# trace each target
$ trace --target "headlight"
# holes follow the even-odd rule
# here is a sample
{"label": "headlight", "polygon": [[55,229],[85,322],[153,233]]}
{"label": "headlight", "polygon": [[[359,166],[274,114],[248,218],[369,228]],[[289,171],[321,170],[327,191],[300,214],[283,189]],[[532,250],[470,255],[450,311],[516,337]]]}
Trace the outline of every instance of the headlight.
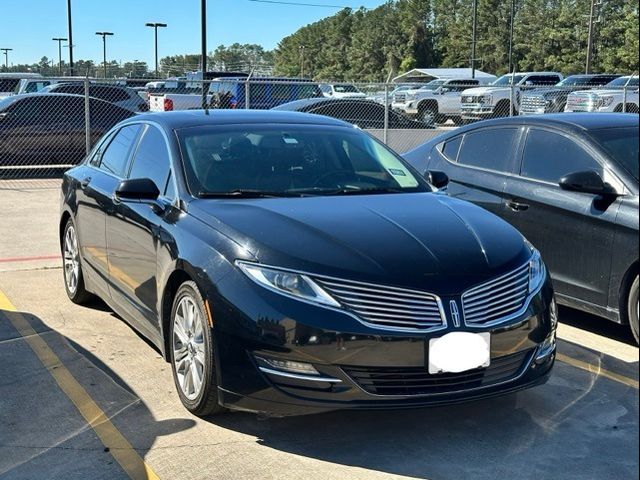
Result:
{"label": "headlight", "polygon": [[480,98],[480,102],[484,104],[491,104],[493,99],[492,95],[490,94],[486,94],[488,95],[484,95]]}
{"label": "headlight", "polygon": [[416,96],[416,94],[408,93],[406,94],[405,95],[405,99],[406,101],[410,101],[415,100]]}
{"label": "headlight", "polygon": [[539,251],[534,248],[531,244],[527,242],[529,247],[532,251],[532,255],[529,261],[529,282],[528,289],[529,293],[532,293],[538,289],[544,280],[545,274],[545,266],[541,258]]}
{"label": "headlight", "polygon": [[276,292],[299,299],[328,306],[338,307],[341,305],[335,300],[309,277],[305,275],[272,268],[264,267],[254,263],[236,261],[236,265],[251,279],[260,285]]}
{"label": "headlight", "polygon": [[603,107],[607,107],[611,105],[612,104],[614,100],[613,96],[603,96],[605,97],[601,97],[598,103],[599,103],[599,106]]}

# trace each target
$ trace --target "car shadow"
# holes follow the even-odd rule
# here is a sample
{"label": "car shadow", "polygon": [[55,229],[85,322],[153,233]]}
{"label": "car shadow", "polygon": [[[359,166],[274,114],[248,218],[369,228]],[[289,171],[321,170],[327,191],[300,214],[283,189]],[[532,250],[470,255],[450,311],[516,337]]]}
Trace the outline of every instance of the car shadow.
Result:
{"label": "car shadow", "polygon": [[638,346],[632,334],[628,325],[622,325],[601,317],[600,317],[565,306],[559,306],[559,322],[605,337],[633,346]]}

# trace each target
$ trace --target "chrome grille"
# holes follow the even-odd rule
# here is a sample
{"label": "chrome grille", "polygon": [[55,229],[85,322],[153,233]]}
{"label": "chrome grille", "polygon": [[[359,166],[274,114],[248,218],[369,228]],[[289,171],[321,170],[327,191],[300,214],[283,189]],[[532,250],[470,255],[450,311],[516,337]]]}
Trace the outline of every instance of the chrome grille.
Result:
{"label": "chrome grille", "polygon": [[594,111],[596,102],[594,96],[590,94],[569,94],[567,101],[567,110],[572,111]]}
{"label": "chrome grille", "polygon": [[529,263],[528,263],[514,271],[466,291],[462,296],[462,303],[465,323],[469,325],[485,326],[499,322],[522,309],[528,297]]}
{"label": "chrome grille", "polygon": [[544,97],[540,95],[525,95],[522,99],[520,109],[520,113],[528,114],[532,114],[545,113],[546,101]]}
{"label": "chrome grille", "polygon": [[396,330],[426,331],[446,326],[438,298],[431,294],[420,291],[324,277],[316,277],[315,280],[347,309],[353,312],[363,321],[374,326]]}
{"label": "chrome grille", "polygon": [[461,103],[481,103],[483,96],[482,96],[465,95],[461,97]]}

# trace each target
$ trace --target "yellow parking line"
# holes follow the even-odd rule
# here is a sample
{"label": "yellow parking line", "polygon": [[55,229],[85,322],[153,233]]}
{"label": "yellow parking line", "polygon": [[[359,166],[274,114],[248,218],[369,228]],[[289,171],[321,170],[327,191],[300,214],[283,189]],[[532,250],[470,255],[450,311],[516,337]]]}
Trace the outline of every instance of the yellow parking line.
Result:
{"label": "yellow parking line", "polygon": [[121,466],[131,479],[155,480],[159,479],[155,472],[147,465],[127,440],[117,429],[106,415],[69,371],[45,341],[33,328],[29,322],[14,306],[0,289],[0,310],[5,310],[5,315],[31,348],[44,366],[54,378],[61,389],[73,403],[84,418],[93,429],[110,453]]}
{"label": "yellow parking line", "polygon": [[639,382],[631,378],[603,369],[598,365],[595,365],[569,357],[563,354],[559,353],[556,356],[557,360],[561,361],[576,368],[581,369],[623,384],[639,390]]}

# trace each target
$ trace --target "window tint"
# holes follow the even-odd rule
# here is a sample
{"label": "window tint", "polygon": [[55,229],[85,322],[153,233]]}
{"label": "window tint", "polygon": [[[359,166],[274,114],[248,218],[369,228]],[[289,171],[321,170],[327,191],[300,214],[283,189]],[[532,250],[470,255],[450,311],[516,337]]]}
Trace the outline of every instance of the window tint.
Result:
{"label": "window tint", "polygon": [[498,129],[488,129],[466,134],[463,139],[457,161],[461,164],[499,171],[505,172],[509,170],[510,160],[513,154],[512,149],[513,141],[517,131],[517,128],[500,128]]}
{"label": "window tint", "polygon": [[587,152],[571,139],[558,134],[543,130],[531,129],[527,137],[521,169],[521,175],[526,177],[549,182],[556,183],[566,174],[579,171],[590,170],[601,172],[601,167]]}
{"label": "window tint", "polygon": [[119,88],[107,86],[91,86],[90,89],[90,96],[111,102],[116,102],[125,101],[130,98],[128,94],[125,90]]}
{"label": "window tint", "polygon": [[122,128],[114,137],[104,151],[100,164],[100,168],[119,177],[125,177],[127,162],[131,148],[137,136],[140,129],[140,125],[131,125]]}
{"label": "window tint", "polygon": [[446,141],[442,149],[442,153],[449,161],[456,162],[461,142],[463,137],[460,136]]}
{"label": "window tint", "polygon": [[170,170],[170,159],[165,140],[161,132],[155,127],[149,125],[140,142],[134,157],[132,168],[129,174],[129,178],[148,178],[154,181],[160,192],[164,192]]}
{"label": "window tint", "polygon": [[54,87],[53,91],[59,93],[82,94],[84,94],[84,86],[82,85],[59,85],[61,86]]}
{"label": "window tint", "polygon": [[535,85],[555,85],[560,81],[560,77],[555,75],[534,75],[527,78],[526,81],[531,83]]}

